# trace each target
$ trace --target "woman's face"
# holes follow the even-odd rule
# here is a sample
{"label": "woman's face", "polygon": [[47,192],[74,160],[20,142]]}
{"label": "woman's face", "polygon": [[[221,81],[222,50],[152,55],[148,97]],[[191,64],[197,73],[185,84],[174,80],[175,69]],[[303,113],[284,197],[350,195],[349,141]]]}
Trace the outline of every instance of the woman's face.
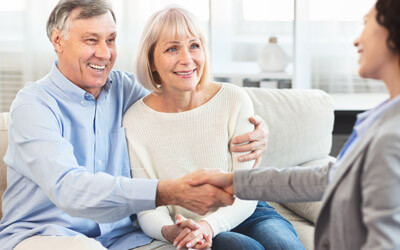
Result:
{"label": "woman's face", "polygon": [[388,34],[388,30],[379,24],[376,19],[377,11],[374,6],[365,17],[364,20],[364,28],[359,38],[354,41],[354,45],[357,49],[359,54],[359,75],[364,78],[381,79],[392,63],[398,64],[398,57],[388,49],[387,42]]}
{"label": "woman's face", "polygon": [[152,71],[156,71],[159,75],[162,86],[163,92],[167,90],[190,91],[194,90],[198,84],[203,73],[205,62],[205,53],[200,40],[198,37],[189,37],[185,39],[172,39],[163,35],[157,42],[155,47],[152,67]]}

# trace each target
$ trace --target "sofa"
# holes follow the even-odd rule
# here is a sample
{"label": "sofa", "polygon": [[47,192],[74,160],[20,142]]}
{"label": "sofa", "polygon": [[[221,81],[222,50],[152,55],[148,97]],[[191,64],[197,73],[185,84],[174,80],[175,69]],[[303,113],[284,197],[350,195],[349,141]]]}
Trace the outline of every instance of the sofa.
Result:
{"label": "sofa", "polygon": [[[266,122],[269,128],[268,148],[263,156],[261,167],[265,167],[272,166],[282,168],[288,167],[296,165],[305,166],[320,164],[325,164],[333,158],[328,155],[331,148],[334,113],[333,102],[329,95],[322,91],[314,90],[273,89],[245,88],[252,100],[254,105],[255,113],[262,117]],[[280,213],[292,223],[306,249],[313,249],[314,222],[318,214],[320,202],[288,203],[271,203],[276,209]],[[0,198],[6,188],[6,167],[3,161],[4,155],[7,148],[9,113],[0,113]],[[2,215],[0,210],[0,219]]]}

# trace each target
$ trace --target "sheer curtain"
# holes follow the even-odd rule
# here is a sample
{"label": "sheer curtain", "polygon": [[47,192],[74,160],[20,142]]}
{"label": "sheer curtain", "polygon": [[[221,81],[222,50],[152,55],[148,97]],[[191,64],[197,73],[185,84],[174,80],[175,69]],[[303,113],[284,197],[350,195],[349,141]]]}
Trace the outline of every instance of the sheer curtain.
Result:
{"label": "sheer curtain", "polygon": [[24,18],[23,37],[23,48],[24,54],[23,59],[24,61],[22,69],[24,74],[24,82],[30,82],[38,80],[48,73],[53,63],[56,58],[56,54],[51,43],[46,34],[46,25],[47,19],[58,0],[37,0],[33,1],[25,0],[25,8],[23,18]]}
{"label": "sheer curtain", "polygon": [[[213,64],[232,64],[246,62],[256,62],[261,51],[267,42],[269,36],[277,36],[279,45],[293,58],[294,73],[293,71],[294,88],[319,88],[331,93],[380,92],[385,92],[384,84],[377,81],[362,79],[358,76],[358,56],[353,44],[356,37],[360,35],[363,25],[363,17],[374,4],[376,0],[282,0],[278,2],[273,0],[213,0],[212,5],[212,11],[218,9],[212,14],[211,24],[212,34]],[[227,14],[220,15],[224,9]]]}
{"label": "sheer curtain", "polygon": [[374,0],[354,0],[350,1],[344,0],[338,0],[334,1],[328,0],[309,0],[309,31],[308,42],[310,45],[311,66],[313,87],[322,89],[328,92],[335,93],[385,92],[384,86],[381,82],[370,80],[362,79],[357,75],[358,65],[357,63],[358,57],[357,52],[353,45],[354,40],[360,35],[363,27],[363,18],[376,1]]}
{"label": "sheer curtain", "polygon": [[46,35],[46,29],[45,27],[47,18],[57,1],[53,0],[37,0],[33,1],[23,0],[17,0],[11,1],[1,0],[0,7],[0,54],[0,112],[6,112],[19,89],[23,87],[26,82],[34,81],[45,75],[49,70],[55,58],[55,53]]}

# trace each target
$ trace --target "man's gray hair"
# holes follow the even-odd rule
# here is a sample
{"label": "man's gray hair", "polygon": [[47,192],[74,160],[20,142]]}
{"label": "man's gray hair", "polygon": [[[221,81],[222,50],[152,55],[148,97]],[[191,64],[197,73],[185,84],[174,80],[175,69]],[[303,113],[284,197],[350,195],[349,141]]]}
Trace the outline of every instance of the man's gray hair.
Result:
{"label": "man's gray hair", "polygon": [[54,29],[58,29],[61,30],[64,36],[68,37],[69,26],[70,22],[69,18],[70,14],[74,9],[78,8],[82,9],[80,13],[75,19],[84,19],[105,14],[109,11],[112,15],[115,23],[116,19],[111,4],[106,0],[60,0],[56,6],[53,10],[48,19],[46,28],[48,37],[51,42],[51,36]]}

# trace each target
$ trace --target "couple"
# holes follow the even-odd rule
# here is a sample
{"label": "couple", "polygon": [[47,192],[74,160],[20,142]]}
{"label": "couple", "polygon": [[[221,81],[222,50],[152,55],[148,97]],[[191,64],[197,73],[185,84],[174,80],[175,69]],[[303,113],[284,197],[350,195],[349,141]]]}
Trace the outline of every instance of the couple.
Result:
{"label": "couple", "polygon": [[[252,106],[248,96],[239,88],[210,82],[204,39],[193,16],[181,9],[162,10],[151,19],[145,32],[138,64],[140,80],[154,91],[151,95],[137,83],[133,74],[112,70],[116,56],[116,37],[115,16],[108,2],[101,0],[61,0],[48,19],[47,33],[59,58],[48,75],[35,83],[30,83],[18,93],[10,109],[9,144],[4,160],[7,165],[7,188],[3,197],[3,215],[0,225],[0,245],[5,249],[128,249],[148,245],[144,248],[160,247],[171,248],[174,241],[179,247],[208,248],[214,242],[214,248],[230,247],[239,248],[243,246],[255,249],[264,249],[264,243],[303,248],[290,224],[265,203],[259,203],[257,210],[255,201],[233,201],[232,195],[209,184],[193,187],[187,183],[194,176],[188,173],[202,167],[214,167],[229,171],[240,168],[250,168],[253,160],[259,161],[266,144],[264,123],[255,117],[251,120],[256,126],[255,131],[248,120],[252,113]],[[138,212],[140,222],[148,233],[161,241],[153,241],[140,230],[135,222]],[[129,140],[129,157],[122,120],[127,111],[124,122]],[[173,216],[179,212],[188,218],[177,215],[178,223],[174,225]],[[129,159],[131,163],[133,176],[142,178],[131,178]],[[155,221],[151,214],[160,214]],[[273,238],[267,242],[266,233]],[[137,100],[137,105],[126,111]],[[235,139],[238,147],[230,143]],[[267,224],[278,224],[275,228]],[[284,243],[283,239],[294,239]],[[214,210],[227,205],[233,206]],[[171,242],[165,245],[163,239]],[[170,23],[164,23],[169,17]]]}

